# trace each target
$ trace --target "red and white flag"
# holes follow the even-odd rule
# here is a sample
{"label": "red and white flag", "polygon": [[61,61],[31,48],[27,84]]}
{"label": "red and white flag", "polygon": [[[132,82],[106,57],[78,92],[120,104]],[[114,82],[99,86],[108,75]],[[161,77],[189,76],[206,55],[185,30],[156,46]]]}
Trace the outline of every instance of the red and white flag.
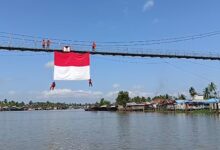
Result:
{"label": "red and white flag", "polygon": [[54,80],[86,80],[90,79],[90,54],[88,53],[80,53],[70,52],[66,53],[60,52],[54,52]]}

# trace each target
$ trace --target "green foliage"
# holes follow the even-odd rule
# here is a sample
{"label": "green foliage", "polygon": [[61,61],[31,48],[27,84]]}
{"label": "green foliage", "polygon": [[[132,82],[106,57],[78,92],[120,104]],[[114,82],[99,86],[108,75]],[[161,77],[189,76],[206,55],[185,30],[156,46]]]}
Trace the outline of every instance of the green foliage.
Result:
{"label": "green foliage", "polygon": [[173,97],[167,94],[163,95],[155,96],[155,97],[151,99],[158,99],[156,98],[165,99],[173,99]]}
{"label": "green foliage", "polygon": [[4,101],[0,101],[0,106],[3,107],[5,106],[10,107],[17,107],[19,108],[26,107],[34,109],[38,109],[40,108],[45,110],[50,109],[54,109],[56,107],[58,109],[66,109],[70,107],[68,106],[72,106],[70,104],[60,103],[53,103],[48,101],[46,102],[35,102],[35,103],[31,101],[30,100],[29,104],[25,104],[24,102],[18,102],[12,101],[14,100],[8,101],[6,98]]}
{"label": "green foliage", "polygon": [[29,101],[29,105],[32,105],[34,103],[31,101]]}
{"label": "green foliage", "polygon": [[186,100],[186,96],[183,94],[182,94],[178,96],[178,99],[182,100]]}
{"label": "green foliage", "polygon": [[141,97],[137,96],[133,98],[129,101],[132,102],[139,103],[146,102],[146,99],[143,97]]}
{"label": "green foliage", "polygon": [[210,93],[210,98],[216,98],[217,96],[217,91],[216,93],[217,87],[212,81],[208,86]]}
{"label": "green foliage", "polygon": [[106,100],[103,98],[102,98],[99,103],[99,106],[106,105],[110,105],[111,104],[110,101]]}
{"label": "green foliage", "polygon": [[146,101],[149,102],[153,101],[152,100],[151,97],[147,97]]}
{"label": "green foliage", "polygon": [[126,102],[127,104],[130,100],[129,93],[126,91],[120,91],[118,94],[117,98],[116,99],[116,103],[119,105],[121,105],[125,107],[126,106]]}
{"label": "green foliage", "polygon": [[204,98],[205,99],[209,99],[210,97],[210,92],[208,87],[206,87],[203,92]]}
{"label": "green foliage", "polygon": [[216,93],[217,87],[212,81],[203,91],[204,97],[204,99],[215,98],[217,97],[217,91]]}
{"label": "green foliage", "polygon": [[196,89],[195,91],[194,87],[190,87],[189,92],[192,98],[197,94]]}

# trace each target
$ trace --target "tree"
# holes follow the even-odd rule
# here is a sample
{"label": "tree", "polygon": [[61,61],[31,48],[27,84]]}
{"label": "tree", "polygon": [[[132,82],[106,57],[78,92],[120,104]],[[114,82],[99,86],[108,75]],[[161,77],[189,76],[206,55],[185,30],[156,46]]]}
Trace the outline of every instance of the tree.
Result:
{"label": "tree", "polygon": [[212,92],[216,91],[217,87],[212,81],[208,86],[210,91],[211,92]]}
{"label": "tree", "polygon": [[212,82],[208,85],[208,87],[210,94],[210,98],[213,97],[211,98],[215,97],[216,99],[217,95],[217,91],[216,93],[217,86]]}
{"label": "tree", "polygon": [[183,94],[182,94],[178,96],[178,99],[183,100],[187,99],[185,98],[187,97]]}
{"label": "tree", "polygon": [[110,105],[110,101],[106,100],[103,98],[102,98],[99,103],[100,106],[105,105]]}
{"label": "tree", "polygon": [[145,97],[141,97],[137,96],[135,98],[134,96],[131,100],[131,102],[139,103],[146,102],[146,101]]}
{"label": "tree", "polygon": [[31,101],[29,101],[29,105],[32,105],[34,103]]}
{"label": "tree", "polygon": [[192,98],[194,98],[194,97],[197,93],[195,89],[192,87],[190,87],[189,92]]}
{"label": "tree", "polygon": [[148,100],[146,98],[142,96],[141,98],[141,102],[146,102]]}
{"label": "tree", "polygon": [[25,107],[25,103],[22,101],[23,102],[19,103],[19,106],[23,107],[24,105]]}
{"label": "tree", "polygon": [[217,87],[212,81],[204,90],[203,92],[204,94],[204,99],[215,98],[217,97],[217,91],[216,93]]}
{"label": "tree", "polygon": [[124,108],[126,105],[126,103],[128,103],[130,99],[129,94],[127,91],[120,91],[118,94],[117,99],[116,97],[116,102],[118,105],[122,105]]}
{"label": "tree", "polygon": [[147,97],[146,101],[149,102],[151,101],[151,97]]}
{"label": "tree", "polygon": [[158,98],[161,99],[173,99],[173,97],[168,94],[163,95],[155,96],[156,97],[152,98],[153,100]]}
{"label": "tree", "polygon": [[210,97],[210,91],[208,87],[206,87],[203,92],[204,98],[205,99],[209,99]]}
{"label": "tree", "polygon": [[4,104],[7,104],[8,102],[8,100],[6,99],[4,99]]}

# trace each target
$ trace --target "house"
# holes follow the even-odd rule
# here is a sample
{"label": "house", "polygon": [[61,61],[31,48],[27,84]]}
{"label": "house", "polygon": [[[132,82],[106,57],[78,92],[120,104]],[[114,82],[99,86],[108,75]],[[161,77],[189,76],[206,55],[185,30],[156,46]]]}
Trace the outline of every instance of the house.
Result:
{"label": "house", "polygon": [[127,103],[126,106],[126,110],[129,111],[144,111],[145,107],[145,103],[140,103],[130,102],[132,103]]}
{"label": "house", "polygon": [[204,95],[202,94],[198,94],[194,95],[194,96],[192,100],[204,100]]}
{"label": "house", "polygon": [[125,107],[124,109],[123,105],[118,105],[117,108],[118,111],[125,111]]}
{"label": "house", "polygon": [[187,100],[175,100],[175,109],[178,110],[185,110],[186,108],[186,106],[185,101]]}
{"label": "house", "polygon": [[220,109],[220,100],[215,98],[212,98],[207,100],[206,101],[207,104],[208,102],[210,109],[217,110],[215,109]]}
{"label": "house", "polygon": [[191,101],[187,101],[186,103],[188,107],[189,110],[196,110],[205,109],[209,109],[209,104],[207,104],[206,100],[193,100]]}
{"label": "house", "polygon": [[170,99],[157,98],[153,100],[152,103],[153,106],[158,109],[175,110],[173,109],[175,109],[175,101]]}
{"label": "house", "polygon": [[5,106],[1,108],[3,109],[1,110],[5,111],[9,111],[10,110],[8,106]]}
{"label": "house", "polygon": [[209,107],[209,105],[206,100],[175,100],[176,104],[175,102],[175,109],[180,110],[195,110],[204,109],[208,109]]}
{"label": "house", "polygon": [[114,104],[113,104],[108,107],[108,111],[117,111],[117,106]]}

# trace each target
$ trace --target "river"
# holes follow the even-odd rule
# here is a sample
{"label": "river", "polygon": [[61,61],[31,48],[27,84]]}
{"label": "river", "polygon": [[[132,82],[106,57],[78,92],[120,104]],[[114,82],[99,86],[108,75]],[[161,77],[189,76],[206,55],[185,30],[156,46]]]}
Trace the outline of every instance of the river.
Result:
{"label": "river", "polygon": [[174,114],[131,112],[133,113],[105,112],[86,112],[82,110],[67,110],[63,111],[41,111],[7,112],[0,112],[0,149],[3,150],[80,150],[131,150],[135,149],[140,150],[181,150],[185,149],[204,150],[215,150],[220,149],[220,117],[217,115],[200,115]]}

